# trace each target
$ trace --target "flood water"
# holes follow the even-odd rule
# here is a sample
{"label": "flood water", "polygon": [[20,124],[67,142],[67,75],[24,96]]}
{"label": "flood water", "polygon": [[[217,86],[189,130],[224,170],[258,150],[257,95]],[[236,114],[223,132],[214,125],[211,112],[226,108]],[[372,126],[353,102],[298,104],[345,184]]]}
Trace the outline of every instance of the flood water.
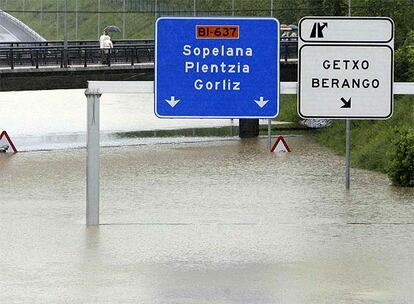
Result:
{"label": "flood water", "polygon": [[[83,88],[74,90],[54,90],[10,92],[0,92],[0,131],[6,130],[19,151],[30,151],[84,147],[86,143],[86,99]],[[190,120],[176,119],[158,119],[154,113],[154,94],[103,94],[100,100],[100,125],[102,144],[106,146],[138,144],[143,141],[132,141],[112,136],[116,133],[123,132],[164,130],[194,128],[208,128],[237,126],[237,120],[233,121],[224,119],[217,120],[205,119],[194,119]]]}
{"label": "flood water", "polygon": [[85,228],[85,167],[86,151],[82,149],[0,155],[0,303],[319,303],[414,303],[414,190],[391,187],[385,175],[357,169],[352,170],[351,191],[344,190],[344,160],[318,145],[310,136],[286,136],[293,153],[277,154],[266,152],[267,139],[240,140],[236,138],[189,143],[152,144],[101,149],[101,227]]}

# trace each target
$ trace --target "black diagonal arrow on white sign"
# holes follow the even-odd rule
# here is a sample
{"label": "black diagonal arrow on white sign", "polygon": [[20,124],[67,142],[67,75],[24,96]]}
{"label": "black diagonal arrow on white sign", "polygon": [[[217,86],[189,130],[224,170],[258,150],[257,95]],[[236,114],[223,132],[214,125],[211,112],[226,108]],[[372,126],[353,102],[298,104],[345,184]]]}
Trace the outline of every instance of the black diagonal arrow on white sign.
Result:
{"label": "black diagonal arrow on white sign", "polygon": [[344,104],[340,107],[343,108],[351,108],[351,99],[350,97],[347,101],[346,99],[342,97],[341,100],[343,103]]}

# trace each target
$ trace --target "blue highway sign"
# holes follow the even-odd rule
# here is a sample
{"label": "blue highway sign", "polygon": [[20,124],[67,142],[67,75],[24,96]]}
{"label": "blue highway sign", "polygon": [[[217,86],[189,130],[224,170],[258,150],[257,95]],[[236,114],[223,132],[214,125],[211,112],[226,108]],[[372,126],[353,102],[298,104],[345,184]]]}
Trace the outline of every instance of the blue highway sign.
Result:
{"label": "blue highway sign", "polygon": [[163,17],[156,20],[155,55],[155,114],[162,118],[272,118],[277,116],[279,111],[279,53],[280,29],[279,20],[272,18],[228,18],[182,17]]}

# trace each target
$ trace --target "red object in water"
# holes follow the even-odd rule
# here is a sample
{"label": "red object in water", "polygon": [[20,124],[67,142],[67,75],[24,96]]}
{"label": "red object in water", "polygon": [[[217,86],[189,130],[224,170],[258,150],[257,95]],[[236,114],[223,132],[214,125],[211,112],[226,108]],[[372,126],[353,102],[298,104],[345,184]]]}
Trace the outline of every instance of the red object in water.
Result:
{"label": "red object in water", "polygon": [[[275,152],[275,149],[276,151],[276,152],[291,152],[291,151],[284,138],[282,137],[284,136],[278,136],[274,144],[271,149],[271,152]],[[280,148],[280,150],[281,151],[276,150],[276,148],[280,142],[283,146],[281,150]]]}
{"label": "red object in water", "polygon": [[3,136],[5,137],[13,151],[13,153],[17,153],[17,149],[16,148],[6,131],[2,131],[2,133],[0,135],[0,141],[3,137]]}

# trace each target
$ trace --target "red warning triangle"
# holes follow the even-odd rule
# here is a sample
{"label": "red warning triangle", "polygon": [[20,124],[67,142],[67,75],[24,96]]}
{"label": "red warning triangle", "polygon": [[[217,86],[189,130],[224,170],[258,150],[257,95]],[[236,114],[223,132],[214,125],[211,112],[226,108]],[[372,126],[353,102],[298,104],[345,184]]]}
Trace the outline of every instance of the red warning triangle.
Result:
{"label": "red warning triangle", "polygon": [[[2,132],[0,135],[0,152],[7,152],[7,151],[11,146],[11,148],[13,151],[13,153],[17,153],[17,150],[9,136],[6,131],[2,131]],[[1,141],[4,136],[7,142],[4,145]]]}
{"label": "red warning triangle", "polygon": [[291,151],[284,138],[282,137],[284,136],[278,136],[275,142],[272,147],[271,152],[291,152]]}

